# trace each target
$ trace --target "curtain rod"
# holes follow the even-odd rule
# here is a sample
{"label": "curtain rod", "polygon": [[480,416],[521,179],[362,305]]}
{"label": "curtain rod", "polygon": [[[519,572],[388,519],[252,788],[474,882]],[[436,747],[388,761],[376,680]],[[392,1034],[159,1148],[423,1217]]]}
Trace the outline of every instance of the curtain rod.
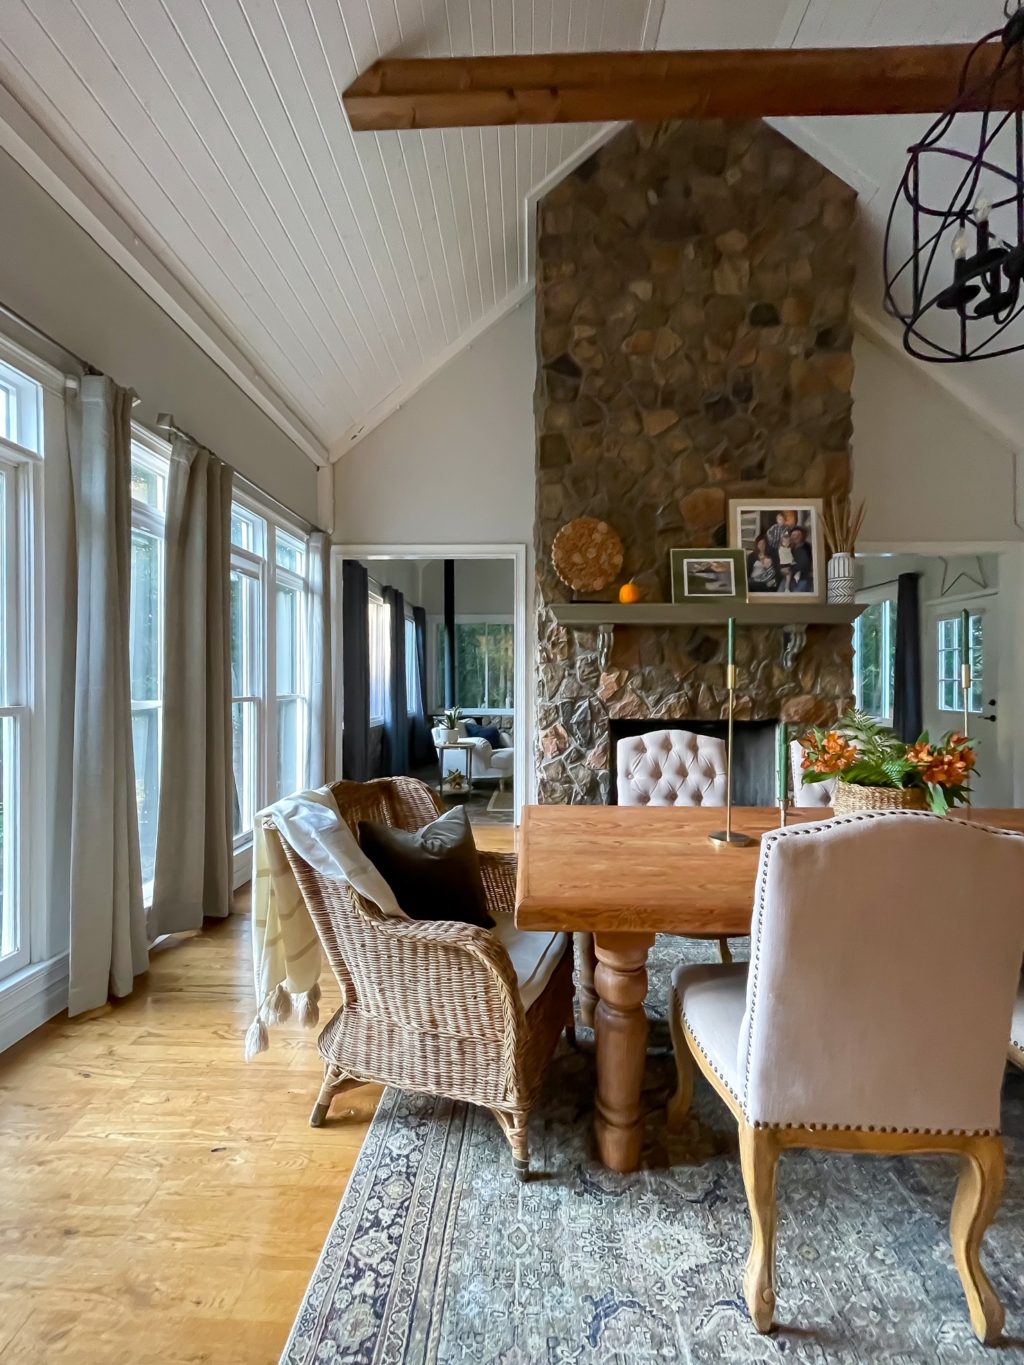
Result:
{"label": "curtain rod", "polygon": [[71,350],[65,345],[4,302],[0,301],[0,312],[67,356],[87,372],[98,372],[95,367]]}
{"label": "curtain rod", "polygon": [[[255,483],[235,467],[212,452],[231,471],[237,484],[241,484],[279,512],[283,514],[298,527],[310,533],[316,528],[310,522]],[[159,413],[155,423],[157,431],[169,437],[176,435],[198,447],[203,445],[194,436],[177,425],[170,413]]]}

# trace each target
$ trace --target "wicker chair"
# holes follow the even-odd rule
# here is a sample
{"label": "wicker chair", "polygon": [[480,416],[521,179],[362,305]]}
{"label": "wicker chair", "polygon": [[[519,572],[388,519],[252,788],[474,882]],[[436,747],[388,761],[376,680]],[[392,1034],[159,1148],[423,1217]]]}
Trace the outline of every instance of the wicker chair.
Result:
{"label": "wicker chair", "polygon": [[[341,990],[342,1003],[317,1040],[325,1065],[325,1078],[310,1120],[313,1127],[323,1124],[334,1096],[355,1086],[375,1082],[479,1105],[493,1112],[511,1145],[515,1172],[524,1180],[528,1170],[528,1118],[560,1034],[573,1027],[572,938],[539,996],[525,1013],[509,953],[495,932],[453,921],[420,921],[386,916],[344,882],[321,876],[282,839],[284,849]],[[432,821],[446,809],[432,790],[417,779],[399,777],[361,783],[342,781],[330,787],[342,817],[354,831],[360,820],[371,820],[414,832]],[[480,862],[489,911],[494,919],[514,913],[516,855],[482,852]]]}

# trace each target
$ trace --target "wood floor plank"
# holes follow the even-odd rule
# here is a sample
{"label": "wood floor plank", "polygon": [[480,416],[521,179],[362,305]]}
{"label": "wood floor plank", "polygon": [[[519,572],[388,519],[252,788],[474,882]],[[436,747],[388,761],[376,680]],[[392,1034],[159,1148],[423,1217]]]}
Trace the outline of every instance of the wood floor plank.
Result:
{"label": "wood floor plank", "polygon": [[[378,1102],[381,1088],[367,1085],[337,1101],[328,1125],[315,1131],[307,1125],[322,1073],[314,1033],[291,1021],[273,1030],[270,1051],[246,1065],[241,1044],[253,1010],[248,914],[242,903],[237,914],[157,950],[134,996],[76,1020],[61,1015],[0,1057],[0,1265],[0,1359],[7,1365],[271,1365],[277,1361]],[[512,828],[485,826],[475,831],[479,847],[505,852],[515,848]],[[336,985],[325,970],[321,1019],[328,1019],[339,1001]]]}

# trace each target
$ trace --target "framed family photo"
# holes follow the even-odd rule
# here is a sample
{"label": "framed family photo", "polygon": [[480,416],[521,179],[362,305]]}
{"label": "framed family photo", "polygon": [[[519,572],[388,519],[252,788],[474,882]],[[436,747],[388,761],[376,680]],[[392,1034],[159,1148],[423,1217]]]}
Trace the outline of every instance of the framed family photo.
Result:
{"label": "framed family photo", "polygon": [[741,551],[733,549],[687,549],[671,549],[670,554],[673,603],[714,602],[732,604],[745,602],[747,598],[745,583],[745,562]]}
{"label": "framed family photo", "polygon": [[778,498],[758,500],[730,500],[730,543],[743,554],[747,600],[752,603],[780,593],[799,593],[804,601],[824,601],[826,596],[826,571],[821,499],[791,500]]}

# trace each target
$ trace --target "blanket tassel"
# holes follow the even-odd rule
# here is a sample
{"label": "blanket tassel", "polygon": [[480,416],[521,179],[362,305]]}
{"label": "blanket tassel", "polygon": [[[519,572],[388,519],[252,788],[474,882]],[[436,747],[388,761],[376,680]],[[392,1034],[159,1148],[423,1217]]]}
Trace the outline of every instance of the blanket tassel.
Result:
{"label": "blanket tassel", "polygon": [[282,1023],[291,1017],[293,1004],[292,997],[283,984],[279,984],[271,991],[262,1008],[261,1014],[267,1025],[272,1026]]}
{"label": "blanket tassel", "polygon": [[308,1028],[315,1027],[319,1021],[319,1002],[321,998],[321,989],[319,983],[315,983],[308,991],[293,996],[293,1002],[296,1008],[296,1015],[301,1025]]}
{"label": "blanket tassel", "polygon": [[245,1058],[247,1062],[252,1061],[259,1054],[269,1049],[269,1037],[267,1025],[258,1014],[249,1027],[245,1037]]}

